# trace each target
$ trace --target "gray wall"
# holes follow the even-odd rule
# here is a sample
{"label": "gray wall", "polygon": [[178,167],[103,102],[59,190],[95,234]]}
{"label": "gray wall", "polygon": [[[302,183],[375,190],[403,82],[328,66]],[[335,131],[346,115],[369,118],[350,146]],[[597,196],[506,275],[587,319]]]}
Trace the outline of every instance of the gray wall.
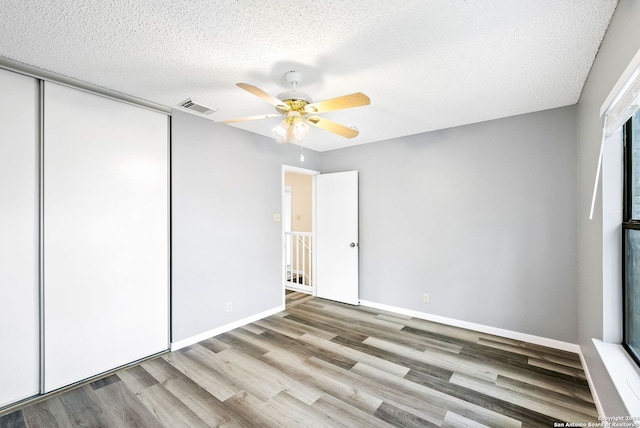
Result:
{"label": "gray wall", "polygon": [[[319,153],[305,150],[305,163],[299,162],[300,148],[292,145],[276,145],[273,140],[183,113],[174,111],[172,124],[172,341],[178,341],[274,308],[282,304],[282,288],[281,223],[274,222],[273,215],[281,212],[281,164],[314,169],[319,167]],[[225,306],[227,302],[233,302],[233,311],[227,314]]]}
{"label": "gray wall", "polygon": [[[573,343],[577,343],[577,268],[575,107],[558,109],[497,120],[323,153],[323,172],[357,169],[360,174],[360,299]],[[430,293],[431,304],[422,304],[422,294]]]}
{"label": "gray wall", "polygon": [[602,286],[619,288],[619,284],[603,281],[603,259],[608,258],[608,252],[603,252],[603,231],[607,230],[603,225],[602,189],[600,187],[595,213],[593,220],[588,220],[588,216],[599,149],[602,123],[599,114],[601,105],[640,46],[640,2],[632,0],[621,0],[618,5],[588,78],[577,108],[578,188],[579,260],[579,342],[600,399],[607,415],[620,415],[626,412],[593,346],[591,338],[603,339],[606,310],[611,312],[612,308],[603,306],[603,295],[609,291]]}

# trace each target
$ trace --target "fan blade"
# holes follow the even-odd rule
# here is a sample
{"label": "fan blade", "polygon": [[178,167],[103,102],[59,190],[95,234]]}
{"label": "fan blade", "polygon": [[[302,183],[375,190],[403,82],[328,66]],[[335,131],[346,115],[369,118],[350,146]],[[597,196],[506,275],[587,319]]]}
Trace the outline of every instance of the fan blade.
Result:
{"label": "fan blade", "polygon": [[370,104],[370,98],[361,92],[343,96],[313,103],[305,106],[305,111],[309,113],[320,113],[337,110],[368,105]]}
{"label": "fan blade", "polygon": [[273,105],[277,107],[280,107],[285,110],[290,110],[290,108],[287,104],[280,100],[272,96],[255,86],[249,84],[243,83],[237,83],[236,85],[241,88],[256,96]]}
{"label": "fan blade", "polygon": [[230,119],[219,121],[217,122],[220,123],[224,123],[228,124],[233,123],[249,121],[272,118],[281,117],[281,115],[279,114],[268,114],[266,115],[259,115],[247,117]]}
{"label": "fan blade", "polygon": [[360,133],[356,130],[332,121],[316,116],[312,116],[307,118],[308,123],[347,138],[352,138],[356,137]]}

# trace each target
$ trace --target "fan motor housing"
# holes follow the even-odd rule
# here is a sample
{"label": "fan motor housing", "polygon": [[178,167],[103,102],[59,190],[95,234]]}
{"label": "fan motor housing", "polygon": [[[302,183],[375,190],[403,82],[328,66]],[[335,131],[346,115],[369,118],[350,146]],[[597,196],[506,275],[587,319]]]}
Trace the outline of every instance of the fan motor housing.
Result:
{"label": "fan motor housing", "polygon": [[[292,90],[294,91],[288,91],[280,94],[276,97],[288,105],[292,111],[296,111],[303,112],[306,105],[312,103],[312,100],[310,96],[304,93],[298,91]],[[279,113],[284,114],[290,110],[286,109],[282,109],[281,107],[276,107],[276,109]]]}

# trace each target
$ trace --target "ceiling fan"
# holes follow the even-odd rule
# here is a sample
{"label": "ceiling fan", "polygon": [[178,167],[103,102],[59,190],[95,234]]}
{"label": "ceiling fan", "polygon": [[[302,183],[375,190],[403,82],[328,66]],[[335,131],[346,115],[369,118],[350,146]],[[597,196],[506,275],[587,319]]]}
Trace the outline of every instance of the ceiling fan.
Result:
{"label": "ceiling fan", "polygon": [[292,90],[279,94],[276,98],[255,86],[244,83],[237,83],[237,86],[275,106],[278,114],[261,115],[224,120],[223,123],[233,123],[286,116],[282,121],[273,131],[278,143],[296,142],[300,143],[308,133],[310,124],[346,138],[354,138],[359,134],[358,130],[340,124],[318,116],[315,114],[367,105],[371,104],[369,97],[360,92],[313,103],[310,96],[295,89],[302,79],[302,73],[295,71],[290,71],[285,74],[285,80],[292,86]]}

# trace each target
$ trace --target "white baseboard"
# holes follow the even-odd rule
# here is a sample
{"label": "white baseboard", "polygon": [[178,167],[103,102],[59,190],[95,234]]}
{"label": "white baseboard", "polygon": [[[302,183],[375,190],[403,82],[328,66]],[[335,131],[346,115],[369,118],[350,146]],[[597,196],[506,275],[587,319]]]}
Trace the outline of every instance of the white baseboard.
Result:
{"label": "white baseboard", "polygon": [[421,312],[393,306],[361,300],[360,304],[364,306],[396,313],[439,323],[498,336],[506,338],[528,342],[534,344],[570,352],[580,353],[580,349],[579,345],[562,341],[519,332],[463,321]]}
{"label": "white baseboard", "polygon": [[[511,339],[518,340],[565,351],[577,353],[582,357],[579,345],[557,340],[529,334],[508,330],[440,316],[379,303],[361,300],[361,305],[439,323],[503,337]],[[199,334],[176,342],[173,342],[170,347],[171,351],[177,350],[261,319],[285,310],[285,306],[281,305],[268,310],[254,315]]]}
{"label": "white baseboard", "polygon": [[226,332],[264,318],[285,310],[285,305],[281,305],[274,308],[228,324],[222,326],[193,336],[176,342],[171,343],[170,350],[175,351]]}

